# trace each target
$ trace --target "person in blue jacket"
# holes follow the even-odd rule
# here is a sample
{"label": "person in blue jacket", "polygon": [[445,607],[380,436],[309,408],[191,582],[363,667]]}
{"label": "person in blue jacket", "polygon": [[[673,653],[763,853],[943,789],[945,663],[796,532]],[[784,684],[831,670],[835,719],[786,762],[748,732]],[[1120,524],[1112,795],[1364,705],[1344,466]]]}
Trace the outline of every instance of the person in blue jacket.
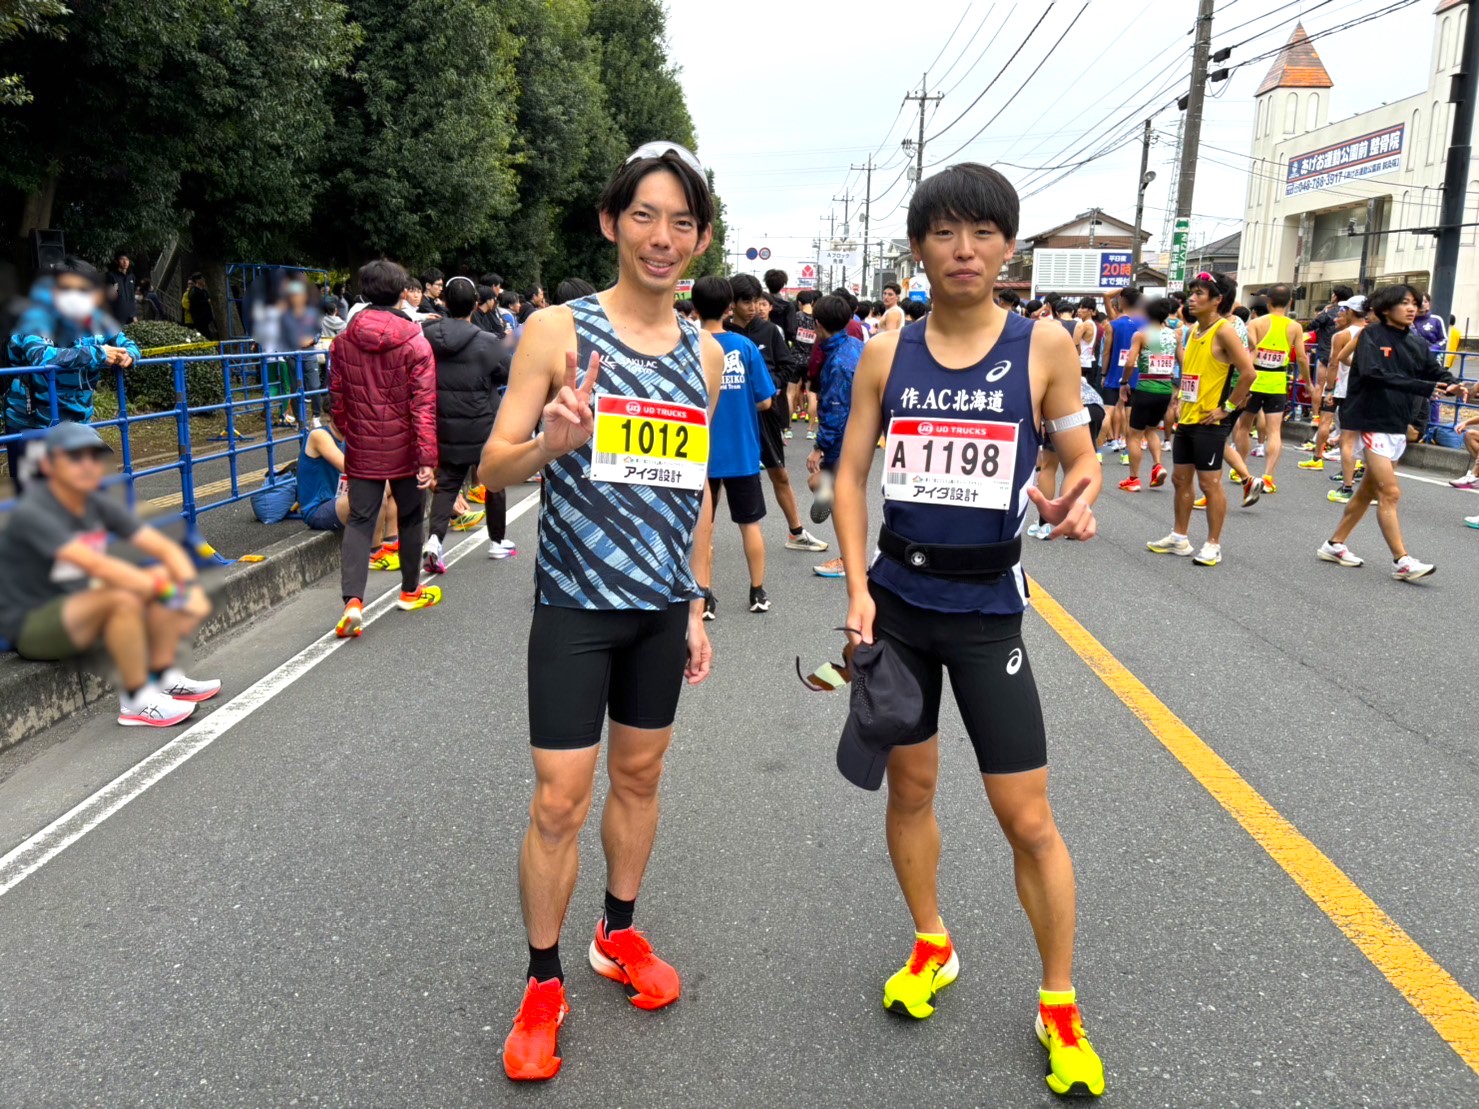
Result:
{"label": "person in blue jacket", "polygon": [[[815,495],[810,517],[816,523],[823,523],[830,514],[832,502],[832,483],[850,411],[854,375],[865,344],[845,331],[852,314],[849,304],[839,296],[830,295],[818,301],[813,309],[822,355],[818,389],[818,428],[815,447],[808,458],[809,485]],[[814,573],[821,577],[838,578],[845,576],[841,557],[814,567]]]}
{"label": "person in blue jacket", "polygon": [[[34,372],[7,374],[4,415],[7,436],[43,430],[63,421],[89,423],[93,420],[95,391],[106,367],[129,367],[141,356],[138,347],[122,333],[115,321],[103,311],[103,274],[82,259],[68,256],[32,289],[32,305],[20,315],[7,346],[8,364],[14,368],[31,368]],[[26,442],[37,437],[27,436],[6,442],[10,473],[18,492],[26,478]]]}

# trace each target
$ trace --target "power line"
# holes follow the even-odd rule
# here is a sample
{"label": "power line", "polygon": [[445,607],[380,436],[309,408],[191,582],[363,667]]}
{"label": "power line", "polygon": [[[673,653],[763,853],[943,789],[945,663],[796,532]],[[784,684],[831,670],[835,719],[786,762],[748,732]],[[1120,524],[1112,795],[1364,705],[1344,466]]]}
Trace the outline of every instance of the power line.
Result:
{"label": "power line", "polygon": [[959,63],[972,43],[978,39],[995,6],[994,0],[973,33],[968,38],[953,62],[945,71],[936,78],[937,82],[943,82]]}
{"label": "power line", "polygon": [[933,142],[956,125],[984,96],[990,90],[1020,53],[1055,5],[1056,0],[1051,0],[1039,17],[1037,22],[1024,38],[1017,48],[993,78],[961,114],[944,127],[928,138],[927,142]]}
{"label": "power line", "polygon": [[970,9],[971,5],[968,3],[961,13],[961,16],[955,27],[942,45],[934,60],[926,67],[926,72],[933,69],[943,55],[945,51],[953,40]]}

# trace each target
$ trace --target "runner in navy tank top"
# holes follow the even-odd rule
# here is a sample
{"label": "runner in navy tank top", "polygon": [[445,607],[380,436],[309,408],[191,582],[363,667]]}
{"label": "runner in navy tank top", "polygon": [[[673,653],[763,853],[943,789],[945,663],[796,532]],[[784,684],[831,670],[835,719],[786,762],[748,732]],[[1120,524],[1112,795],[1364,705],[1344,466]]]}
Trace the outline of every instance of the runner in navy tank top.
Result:
{"label": "runner in navy tank top", "polygon": [[504,1048],[504,1068],[510,1079],[547,1079],[558,1072],[557,1035],[568,1008],[557,941],[577,874],[579,833],[591,804],[599,741],[609,718],[607,764],[610,786],[601,822],[607,867],[605,908],[587,952],[595,972],[620,984],[638,1009],[659,1009],[680,997],[680,977],[632,924],[636,899],[658,824],[656,786],[684,679],[695,685],[709,673],[710,652],[696,576],[705,579],[712,515],[707,479],[708,429],[723,372],[724,353],[715,339],[675,315],[674,287],[689,263],[710,244],[714,206],[703,168],[691,151],[660,141],[637,149],[610,179],[599,203],[602,231],[617,247],[619,277],[613,289],[529,316],[512,368],[510,382],[479,472],[489,490],[501,490],[544,470],[534,608],[528,656],[529,717],[535,779],[530,825],[520,855],[519,882],[529,947],[523,999]]}
{"label": "runner in navy tank top", "polygon": [[[1096,533],[1091,504],[1101,482],[1081,395],[1080,360],[1072,338],[1056,319],[1030,321],[1004,311],[992,298],[994,279],[1014,251],[1018,196],[1002,174],[977,164],[961,164],[922,182],[910,202],[907,236],[929,279],[935,307],[927,319],[870,341],[860,361],[836,483],[834,515],[849,589],[848,630],[864,643],[876,643],[900,662],[921,691],[918,720],[890,735],[875,735],[852,719],[836,752],[839,768],[853,783],[876,790],[887,775],[887,842],[916,933],[910,958],[884,985],[884,1006],[916,1020],[932,1014],[935,995],[959,975],[961,960],[940,916],[937,880],[940,835],[932,812],[938,769],[939,712],[945,670],[973,746],[991,807],[1013,849],[1018,889],[1037,938],[1042,965],[1036,1033],[1048,1052],[1047,1085],[1057,1094],[1103,1094],[1104,1068],[1083,1030],[1071,978],[1075,915],[1072,864],[1048,806],[1044,718],[1020,630],[1029,590],[1020,563],[1021,535],[1030,501],[1051,528],[1050,536],[1089,540]],[[879,433],[886,433],[883,457],[885,506],[875,552],[869,557],[866,485]],[[1049,501],[1033,484],[1041,428],[1050,439],[1065,472],[1062,497]]]}

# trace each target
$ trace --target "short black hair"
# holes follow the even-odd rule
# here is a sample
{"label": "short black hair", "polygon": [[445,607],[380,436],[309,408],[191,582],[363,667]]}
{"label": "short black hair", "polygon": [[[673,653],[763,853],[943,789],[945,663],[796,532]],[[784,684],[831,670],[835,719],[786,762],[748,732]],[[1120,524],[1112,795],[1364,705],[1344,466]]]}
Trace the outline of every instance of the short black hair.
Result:
{"label": "short black hair", "polygon": [[1024,309],[1027,315],[1035,315],[1040,312],[1043,306],[1043,302],[1036,299],[1031,299],[1025,304]]}
{"label": "short black hair", "polygon": [[204,273],[201,271],[194,271],[187,277],[187,283],[192,283],[198,280],[204,280]]}
{"label": "short black hair", "polygon": [[1251,315],[1250,309],[1242,305],[1237,305],[1233,308],[1232,315],[1239,319],[1245,324],[1249,322]]}
{"label": "short black hair", "polygon": [[532,302],[543,290],[542,286],[536,285],[529,288],[523,295],[524,301]]}
{"label": "short black hair", "polygon": [[[101,287],[103,280],[102,274],[94,265],[82,258],[74,255],[67,255],[61,262],[54,265],[51,272],[54,277],[67,276],[78,277],[94,287]],[[192,279],[198,275],[192,275]]]}
{"label": "short black hair", "polygon": [[674,307],[678,314],[686,318],[690,318],[697,315],[697,311],[692,299],[688,298],[680,298],[675,301]]}
{"label": "short black hair", "polygon": [[929,311],[929,306],[927,302],[913,299],[909,299],[902,302],[902,309],[906,317],[911,321],[922,319]]}
{"label": "short black hair", "polygon": [[1269,303],[1266,297],[1260,295],[1253,298],[1250,302],[1249,308],[1252,315],[1257,318],[1263,317],[1269,315]]}
{"label": "short black hair", "polygon": [[402,266],[388,259],[377,259],[362,266],[358,272],[358,282],[361,292],[372,306],[393,307],[400,301],[405,290],[410,287],[413,280]]}
{"label": "short black hair", "polygon": [[752,274],[737,274],[730,278],[731,292],[734,301],[753,301],[761,299],[764,294],[759,281]]}
{"label": "short black hair", "polygon": [[1080,306],[1067,298],[1063,298],[1054,303],[1050,302],[1049,307],[1053,309],[1055,315],[1072,314],[1077,311]]}
{"label": "short black hair", "polygon": [[978,163],[967,162],[953,165],[923,181],[915,190],[908,207],[907,236],[911,242],[922,242],[932,226],[939,221],[949,219],[971,222],[992,222],[1007,240],[1015,240],[1019,218],[1019,201],[1017,191],[1000,172]]}
{"label": "short black hair", "polygon": [[1162,325],[1174,312],[1174,305],[1170,299],[1162,297],[1149,300],[1145,306],[1146,315],[1152,321]]}
{"label": "short black hair", "polygon": [[120,249],[121,250],[116,251],[113,257],[113,261],[116,262],[120,259],[130,256],[128,251]]}
{"label": "short black hair", "polygon": [[678,181],[683,191],[689,213],[696,219],[700,236],[712,226],[714,215],[714,201],[707,179],[672,150],[667,150],[661,156],[641,158],[624,162],[612,175],[605,185],[598,202],[598,211],[615,221],[631,206],[640,183],[651,173],[664,170],[672,174]]}
{"label": "short black hair", "polygon": [[1127,311],[1138,306],[1141,299],[1141,291],[1133,286],[1127,286],[1119,291],[1117,295],[1123,309]]}
{"label": "short black hair", "polygon": [[499,302],[501,307],[507,308],[511,308],[519,303],[519,296],[516,292],[506,289],[499,294]]}
{"label": "short black hair", "polygon": [[432,267],[423,272],[420,279],[425,287],[445,280],[444,272],[439,269]]}
{"label": "short black hair", "polygon": [[872,300],[859,300],[856,306],[855,311],[860,319],[865,319],[875,311],[878,310],[878,306]]}
{"label": "short black hair", "polygon": [[479,283],[490,286],[501,286],[506,282],[502,275],[495,272],[490,272],[480,276]]}
{"label": "short black hair", "polygon": [[844,287],[840,286],[833,289],[829,295],[841,296],[843,299],[847,300],[852,309],[855,311],[858,304],[858,298],[849,290]]}
{"label": "short black hair", "polygon": [[1264,294],[1270,306],[1276,308],[1284,308],[1288,306],[1292,298],[1292,290],[1288,284],[1279,283],[1271,286],[1264,290]]}
{"label": "short black hair", "polygon": [[455,318],[465,318],[470,316],[479,302],[479,289],[471,280],[464,277],[454,277],[444,285],[442,297],[449,316]]}
{"label": "short black hair", "polygon": [[764,282],[767,289],[771,294],[779,294],[788,283],[788,275],[785,270],[771,269],[764,274]]}
{"label": "short black hair", "polygon": [[480,304],[487,301],[495,299],[496,295],[492,287],[485,284],[479,283],[476,287],[476,295]]}
{"label": "short black hair", "polygon": [[1386,314],[1399,306],[1406,297],[1411,296],[1417,303],[1419,295],[1410,285],[1399,283],[1378,288],[1367,301],[1367,311],[1375,314],[1380,319],[1384,319]]}
{"label": "short black hair", "polygon": [[1344,283],[1331,285],[1331,296],[1338,301],[1349,300],[1354,294],[1354,289],[1350,286]]}
{"label": "short black hair", "polygon": [[1084,296],[1079,301],[1077,306],[1078,310],[1086,310],[1097,314],[1097,302],[1095,297],[1091,296]]}
{"label": "short black hair", "polygon": [[892,290],[897,295],[902,295],[902,288],[897,282],[887,282],[882,287],[884,291]]}
{"label": "short black hair", "polygon": [[797,295],[796,300],[799,305],[803,305],[814,304],[821,299],[821,294],[815,288],[807,288],[799,291]]}
{"label": "short black hair", "polygon": [[1049,291],[1042,298],[1042,302],[1046,304],[1055,306],[1063,299],[1062,294],[1055,291]]}
{"label": "short black hair", "polygon": [[818,300],[814,312],[817,323],[830,333],[834,334],[845,331],[848,322],[852,317],[853,311],[847,301],[836,295],[828,295]]}
{"label": "short black hair", "polygon": [[577,299],[593,295],[596,291],[593,285],[583,279],[577,277],[573,277],[562,281],[556,289],[555,296],[555,304],[561,305]]}
{"label": "short black hair", "polygon": [[1230,312],[1235,302],[1237,287],[1236,281],[1228,275],[1218,271],[1210,271],[1207,279],[1192,277],[1185,285],[1187,293],[1199,288],[1208,294],[1219,298],[1219,313],[1224,315]]}
{"label": "short black hair", "polygon": [[1015,308],[1021,304],[1021,297],[1015,290],[1009,289],[1003,289],[997,295],[997,300],[1000,305],[1011,308]]}
{"label": "short black hair", "polygon": [[734,295],[731,280],[715,275],[707,275],[696,279],[692,291],[692,302],[701,320],[720,320],[733,302]]}

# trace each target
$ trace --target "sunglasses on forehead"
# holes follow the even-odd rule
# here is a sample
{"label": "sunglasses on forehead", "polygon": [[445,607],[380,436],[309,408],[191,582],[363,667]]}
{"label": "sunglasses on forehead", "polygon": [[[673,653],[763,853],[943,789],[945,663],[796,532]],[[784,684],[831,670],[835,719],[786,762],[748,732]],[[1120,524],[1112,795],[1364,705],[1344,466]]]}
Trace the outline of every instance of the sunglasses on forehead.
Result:
{"label": "sunglasses on forehead", "polygon": [[664,141],[652,141],[641,145],[625,160],[624,166],[643,159],[660,159],[670,152],[701,176],[705,175],[704,167],[695,154],[682,145]]}
{"label": "sunglasses on forehead", "polygon": [[1210,282],[1215,282],[1213,275],[1209,272],[1205,271],[1201,271],[1195,275],[1194,280]]}

